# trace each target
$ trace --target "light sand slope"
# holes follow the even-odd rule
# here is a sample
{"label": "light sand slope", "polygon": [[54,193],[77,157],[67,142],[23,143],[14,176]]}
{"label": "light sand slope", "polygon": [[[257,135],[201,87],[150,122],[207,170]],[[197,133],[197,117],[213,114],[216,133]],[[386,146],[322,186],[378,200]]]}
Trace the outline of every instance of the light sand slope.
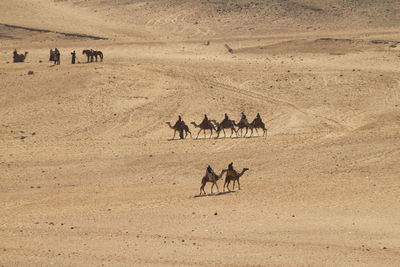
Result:
{"label": "light sand slope", "polygon": [[[0,5],[2,23],[59,31],[108,37],[110,40],[97,40],[23,30],[0,26],[0,189],[0,266],[121,266],[196,265],[241,266],[246,265],[281,266],[398,266],[400,262],[399,164],[400,160],[399,133],[400,110],[399,85],[398,9],[395,1],[266,1],[232,1],[232,5],[217,1],[75,1],[57,2],[44,1],[3,1]],[[186,122],[200,122],[206,112],[211,119],[222,120],[224,112],[237,121],[243,110],[251,119],[260,112],[269,129],[267,137],[206,139],[169,140],[174,132],[165,125],[181,114]],[[219,173],[231,160],[238,171],[247,166],[250,170],[241,179],[242,190],[224,194],[197,197],[201,178],[208,163]],[[80,51],[85,48],[96,48],[105,52],[105,62],[71,65],[69,52],[76,49],[80,63],[87,61]],[[53,66],[47,62],[49,48],[57,45],[62,53],[61,66]],[[26,63],[19,64],[10,63],[13,48],[29,52]],[[54,13],[58,10],[66,13],[63,19],[55,20]],[[233,47],[235,53],[229,54],[223,46],[227,42]],[[32,6],[32,13],[24,7],[27,2]],[[255,24],[254,32],[244,28]],[[269,24],[265,17],[277,19]],[[310,23],[318,30],[306,29]],[[221,192],[224,181],[218,181]]]}

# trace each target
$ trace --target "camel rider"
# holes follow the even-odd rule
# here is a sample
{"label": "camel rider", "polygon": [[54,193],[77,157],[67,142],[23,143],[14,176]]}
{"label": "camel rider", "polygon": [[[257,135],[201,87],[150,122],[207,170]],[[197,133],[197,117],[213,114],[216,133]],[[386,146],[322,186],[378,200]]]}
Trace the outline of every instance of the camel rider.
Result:
{"label": "camel rider", "polygon": [[207,116],[205,113],[204,118],[200,125],[203,125],[209,121]]}
{"label": "camel rider", "polygon": [[179,132],[180,139],[184,139],[184,132],[183,127],[182,127],[184,123],[180,115],[179,114],[177,122],[175,123],[174,128],[177,128]]}
{"label": "camel rider", "polygon": [[262,121],[261,117],[259,113],[257,113],[255,120],[258,121],[262,122],[260,121]]}
{"label": "camel rider", "polygon": [[233,162],[231,162],[228,166],[228,171],[234,171],[233,164]]}
{"label": "camel rider", "polygon": [[180,115],[178,115],[178,119],[175,124],[174,127],[176,127],[180,125],[182,121],[182,119]]}
{"label": "camel rider", "polygon": [[215,172],[213,170],[209,164],[206,171],[206,175],[209,174],[216,176]]}
{"label": "camel rider", "polygon": [[246,115],[242,112],[241,113],[241,119],[243,120],[247,119]]}
{"label": "camel rider", "polygon": [[225,116],[223,121],[221,122],[225,122],[230,120],[226,112],[225,115]]}

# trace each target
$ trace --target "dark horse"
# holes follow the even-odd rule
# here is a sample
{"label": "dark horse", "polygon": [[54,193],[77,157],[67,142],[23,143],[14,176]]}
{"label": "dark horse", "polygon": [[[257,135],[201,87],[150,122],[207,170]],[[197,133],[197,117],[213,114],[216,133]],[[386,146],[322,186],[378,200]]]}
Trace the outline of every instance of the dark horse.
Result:
{"label": "dark horse", "polygon": [[103,61],[103,53],[100,51],[95,51],[91,49],[87,49],[82,51],[82,54],[86,54],[87,58],[87,62],[93,62],[95,57],[97,63],[98,60],[98,57],[100,57],[100,61]]}

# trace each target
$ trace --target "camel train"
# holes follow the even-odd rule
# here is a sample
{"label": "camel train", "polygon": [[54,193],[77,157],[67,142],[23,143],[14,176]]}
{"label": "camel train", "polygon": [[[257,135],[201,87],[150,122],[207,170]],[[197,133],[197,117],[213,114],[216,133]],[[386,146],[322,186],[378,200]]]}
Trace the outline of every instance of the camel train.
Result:
{"label": "camel train", "polygon": [[212,184],[211,189],[211,194],[213,194],[213,190],[214,186],[217,188],[217,192],[219,193],[219,189],[217,183],[218,180],[222,178],[225,172],[226,174],[225,180],[223,188],[223,192],[225,192],[225,188],[227,188],[230,193],[231,191],[229,187],[230,182],[233,181],[233,191],[235,188],[235,182],[237,182],[239,191],[240,189],[240,184],[239,180],[241,176],[243,176],[244,173],[250,169],[248,168],[243,168],[241,172],[239,174],[233,167],[233,162],[232,162],[228,165],[228,169],[223,169],[220,174],[221,175],[217,175],[212,169],[210,165],[207,167],[206,172],[204,176],[201,180],[200,192],[200,196],[204,193],[205,196],[206,194],[205,189],[204,189],[207,183],[211,183]]}
{"label": "camel train", "polygon": [[[245,138],[250,131],[249,137],[253,136],[254,129],[259,137],[260,136],[258,130],[260,128],[263,132],[262,136],[267,135],[267,129],[259,113],[258,112],[256,116],[252,122],[250,123],[247,119],[246,115],[242,112],[241,117],[238,123],[230,119],[226,113],[223,120],[219,123],[215,120],[210,120],[205,114],[203,120],[199,125],[195,122],[190,122],[195,128],[199,128],[196,138],[197,140],[201,132],[205,133],[204,134],[204,138],[207,138],[207,131],[211,132],[210,133],[209,138],[212,138],[214,131],[216,134],[215,138],[219,138],[222,131],[224,133],[224,137],[226,137],[226,133],[225,130],[230,130],[231,132],[230,137],[232,137],[234,133],[236,137],[241,136]],[[179,132],[180,139],[186,139],[189,133],[192,138],[193,138],[189,128],[187,124],[182,120],[181,116],[178,116],[178,121],[173,125],[169,122],[165,122],[174,132],[173,139],[175,139],[176,133]]]}

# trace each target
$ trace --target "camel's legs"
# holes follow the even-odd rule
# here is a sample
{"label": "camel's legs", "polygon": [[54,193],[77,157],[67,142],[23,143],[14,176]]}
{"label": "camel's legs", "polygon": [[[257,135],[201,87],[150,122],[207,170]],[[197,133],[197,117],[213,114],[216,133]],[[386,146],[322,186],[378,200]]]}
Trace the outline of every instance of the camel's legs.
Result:
{"label": "camel's legs", "polygon": [[259,137],[259,134],[257,128],[255,128],[257,134]]}
{"label": "camel's legs", "polygon": [[235,130],[232,128],[231,129],[231,133],[230,138],[231,138],[234,132],[236,133],[236,138],[238,136],[237,132],[233,131]]}
{"label": "camel's legs", "polygon": [[226,189],[227,187],[228,191],[232,191],[229,189],[229,186],[230,180],[226,180],[224,185],[224,189],[225,188],[225,184],[226,184]]}
{"label": "camel's legs", "polygon": [[217,189],[218,194],[219,193],[219,189],[217,183],[216,182],[212,185],[215,185]]}
{"label": "camel's legs", "polygon": [[201,133],[202,129],[200,129],[196,137],[197,140],[200,133]]}
{"label": "camel's legs", "polygon": [[173,139],[174,141],[175,137],[177,130],[174,130],[174,134],[172,139]]}
{"label": "camel's legs", "polygon": [[235,180],[233,180],[233,191],[235,188]]}
{"label": "camel's legs", "polygon": [[264,128],[263,131],[263,137],[265,133],[266,136],[267,134],[267,129]]}
{"label": "camel's legs", "polygon": [[248,132],[248,127],[246,127],[246,130],[244,138],[245,136],[246,138],[246,136]]}
{"label": "camel's legs", "polygon": [[240,190],[240,186],[239,177],[237,180],[238,186],[238,190]]}

